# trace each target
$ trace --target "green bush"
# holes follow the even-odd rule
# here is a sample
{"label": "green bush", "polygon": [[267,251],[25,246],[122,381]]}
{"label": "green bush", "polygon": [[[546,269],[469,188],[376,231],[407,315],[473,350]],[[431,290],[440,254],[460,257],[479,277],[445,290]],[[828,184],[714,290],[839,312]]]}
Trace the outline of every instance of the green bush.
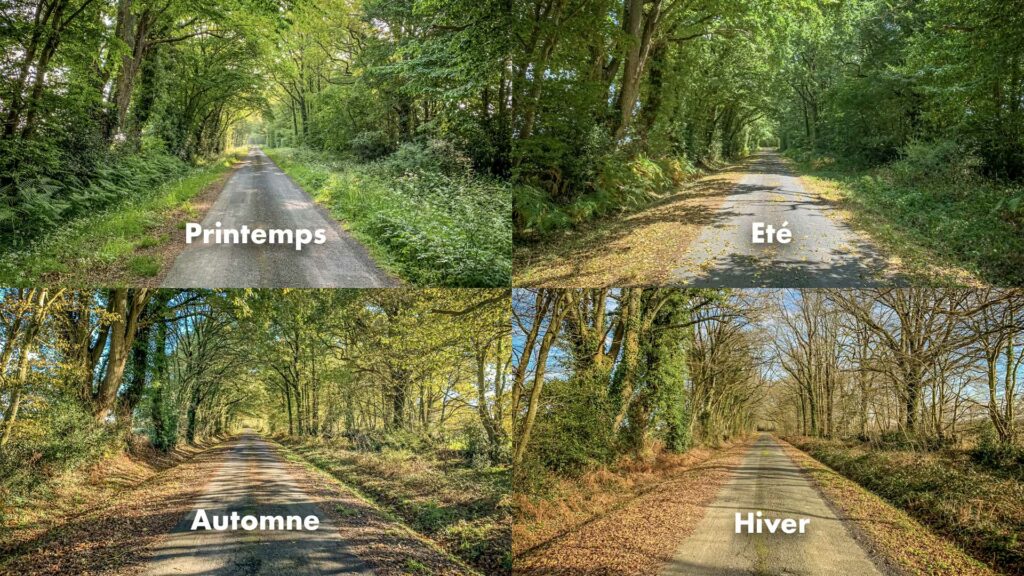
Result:
{"label": "green bush", "polygon": [[472,173],[472,161],[452,144],[444,140],[432,139],[424,143],[404,143],[392,154],[383,161],[382,165],[397,175],[431,173],[438,173],[456,177],[470,177]]}
{"label": "green bush", "polygon": [[937,140],[933,141],[913,141],[901,148],[901,158],[889,165],[889,169],[897,182],[914,184],[937,181],[945,183],[966,184],[975,179],[976,170],[981,164],[980,160],[969,153],[961,144],[947,140]]}
{"label": "green bush", "polygon": [[979,443],[970,453],[973,460],[986,468],[1015,477],[1019,480],[1024,481],[1024,447],[1000,442],[991,423],[987,423],[986,427],[982,429]]}
{"label": "green bush", "polygon": [[96,422],[92,415],[73,400],[60,398],[46,405],[35,426],[20,430],[0,454],[0,501],[15,502],[46,490],[50,484],[66,474],[95,461],[107,451],[115,437],[109,428]]}
{"label": "green bush", "polygon": [[517,234],[536,234],[542,236],[571,225],[572,219],[563,209],[550,200],[542,190],[526,185],[518,185],[513,188],[513,202],[514,208],[513,215],[515,227]]}
{"label": "green bush", "polygon": [[386,133],[382,131],[369,131],[356,134],[349,143],[349,150],[359,159],[365,161],[370,161],[382,158],[394,150],[394,149]]}
{"label": "green bush", "polygon": [[73,171],[62,168],[50,168],[44,163],[28,169],[16,169],[4,162],[0,167],[0,237],[12,246],[21,246],[37,236],[79,216],[96,213],[125,200],[144,194],[173,177],[187,172],[189,165],[177,158],[155,149],[137,154],[113,153],[90,168]]}
{"label": "green bush", "polygon": [[[536,459],[544,469],[562,475],[572,477],[610,463],[617,453],[615,436],[611,433],[613,417],[603,394],[596,386],[591,386],[580,379],[569,381],[554,381],[546,384],[551,402],[544,414],[538,415],[528,453],[529,459]],[[560,402],[559,398],[566,398],[567,402]]]}

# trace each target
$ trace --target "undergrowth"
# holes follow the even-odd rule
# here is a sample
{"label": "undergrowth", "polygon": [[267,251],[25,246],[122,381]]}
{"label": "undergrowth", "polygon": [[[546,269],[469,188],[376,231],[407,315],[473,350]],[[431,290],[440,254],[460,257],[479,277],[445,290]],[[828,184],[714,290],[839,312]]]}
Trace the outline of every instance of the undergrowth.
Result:
{"label": "undergrowth", "polygon": [[[96,207],[106,204],[106,209],[90,211],[78,210],[62,213],[69,219],[58,229],[7,244],[0,251],[0,284],[23,285],[44,280],[52,280],[56,276],[97,274],[97,270],[120,267],[135,280],[156,276],[160,271],[160,263],[152,256],[134,254],[136,250],[159,245],[169,241],[169,237],[152,233],[172,211],[176,209],[192,210],[189,201],[231,168],[235,156],[229,155],[205,165],[186,169],[162,156],[148,157],[129,157],[116,170],[121,188],[111,189],[106,200],[97,201]],[[153,161],[146,170],[137,169],[137,165],[149,163],[145,158],[164,158]],[[74,284],[94,283],[85,278],[75,278]],[[145,174],[140,181],[133,180],[130,174]],[[161,166],[171,166],[167,171],[157,170]]]}
{"label": "undergrowth", "polygon": [[177,157],[155,150],[145,150],[139,154],[115,153],[97,163],[85,174],[68,170],[40,170],[10,171],[0,179],[0,239],[14,248],[23,247],[38,237],[74,219],[104,210],[122,201],[136,197],[162,184],[172,177],[188,173],[190,167]]}
{"label": "undergrowth", "polygon": [[595,219],[615,213],[642,208],[673,190],[681,183],[699,174],[699,170],[684,157],[653,159],[643,155],[633,158],[612,154],[598,162],[583,193],[573,195],[567,190],[558,189],[546,191],[533,185],[521,184],[513,188],[514,221],[516,237],[526,240],[538,239],[560,230],[581,226]]}
{"label": "undergrowth", "polygon": [[966,453],[950,451],[923,453],[900,450],[871,450],[862,446],[812,439],[794,439],[794,444],[818,460],[908,513],[932,529],[953,541],[979,559],[1008,574],[1024,574],[1024,497],[1024,486],[1018,478],[993,473]]}
{"label": "undergrowth", "polygon": [[905,147],[899,160],[880,167],[866,167],[832,158],[822,158],[810,153],[792,150],[787,153],[798,163],[801,173],[823,181],[824,192],[834,194],[851,208],[854,224],[866,230],[913,269],[921,269],[925,275],[932,266],[945,264],[961,267],[991,283],[998,285],[1018,285],[1024,282],[1024,187],[1019,183],[1000,182],[979,176],[976,171],[978,162],[956,144],[941,141],[929,143],[913,143]]}
{"label": "undergrowth", "polygon": [[510,486],[510,473],[507,467],[475,467],[462,458],[442,452],[415,453],[411,451],[385,448],[378,452],[353,451],[342,441],[304,441],[282,438],[282,442],[309,462],[370,497],[380,506],[399,517],[413,528],[440,543],[447,551],[487,574],[508,574],[511,569],[511,543],[510,512],[506,501]]}
{"label": "undergrowth", "polygon": [[472,287],[508,286],[511,278],[511,191],[509,185],[473,174],[466,159],[442,143],[433,142],[426,144],[406,144],[390,156],[374,162],[362,163],[306,149],[268,149],[267,154],[291,177],[367,245],[382,265],[393,270],[412,284]]}

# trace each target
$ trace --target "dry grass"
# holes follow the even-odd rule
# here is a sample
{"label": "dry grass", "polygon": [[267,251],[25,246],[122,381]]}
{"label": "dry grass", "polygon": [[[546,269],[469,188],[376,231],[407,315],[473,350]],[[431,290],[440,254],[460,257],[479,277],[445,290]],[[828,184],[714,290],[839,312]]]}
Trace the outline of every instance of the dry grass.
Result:
{"label": "dry grass", "polygon": [[846,522],[867,539],[872,555],[882,558],[887,565],[902,576],[993,576],[999,574],[967,554],[950,541],[937,535],[909,515],[786,442],[780,442],[787,454],[809,474],[823,494],[840,513]]}

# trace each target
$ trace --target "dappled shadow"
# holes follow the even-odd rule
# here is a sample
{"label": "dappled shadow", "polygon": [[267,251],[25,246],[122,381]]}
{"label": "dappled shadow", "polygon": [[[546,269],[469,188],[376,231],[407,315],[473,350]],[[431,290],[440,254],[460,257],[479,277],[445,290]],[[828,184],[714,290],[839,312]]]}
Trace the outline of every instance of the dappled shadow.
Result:
{"label": "dappled shadow", "polygon": [[[61,523],[30,539],[10,547],[0,548],[0,556],[12,559],[3,568],[17,574],[57,574],[115,568],[136,563],[144,548],[162,534],[170,530],[190,507],[202,485],[188,487],[191,489],[161,493],[165,483],[174,481],[166,475],[156,475],[134,487],[130,493],[68,517]],[[214,470],[229,449],[228,443],[196,454],[188,464]]]}
{"label": "dappled shadow", "polygon": [[775,258],[769,259],[743,254],[729,254],[715,259],[712,266],[695,276],[675,279],[672,283],[696,287],[736,288],[765,287],[787,288],[824,287],[846,288],[853,287],[897,286],[905,283],[885,275],[889,265],[885,260],[875,257],[865,257],[854,254],[840,259],[835,263],[811,263],[804,261]]}
{"label": "dappled shadow", "polygon": [[[264,574],[365,574],[367,570],[360,560],[348,552],[321,508],[322,503],[309,498],[298,486],[276,454],[254,435],[246,433],[233,447],[220,471],[212,479],[189,513],[182,517],[169,534],[148,552],[146,574],[150,576],[177,574],[200,574],[212,569],[227,575]],[[212,524],[215,517],[227,518],[233,513],[243,516],[278,516],[285,520],[291,517],[302,520],[309,516],[317,517],[319,528],[315,530],[245,530],[241,524],[231,524],[227,530],[191,530],[198,509],[204,510]]]}
{"label": "dappled shadow", "polygon": [[[691,227],[691,235],[695,235],[699,228],[730,219],[735,214],[717,209],[718,204],[732,194],[734,183],[724,176],[711,176],[684,186],[682,190],[659,200],[636,212],[614,215],[591,222],[544,243],[526,244],[519,247],[516,255],[515,270],[531,269],[528,285],[563,286],[585,286],[592,285],[615,286],[645,284],[645,279],[671,263],[653,259],[646,251],[648,242],[671,243],[683,249],[687,241],[683,228],[677,229],[671,238],[654,237],[644,238],[644,231],[660,225],[670,224]],[[601,265],[600,260],[616,256],[627,259],[640,267],[636,270],[612,269],[612,264]]]}
{"label": "dappled shadow", "polygon": [[[836,206],[824,197],[806,190],[801,183],[772,152],[761,152],[756,157],[742,182],[735,187],[724,208],[730,215],[705,228],[691,245],[686,257],[672,273],[671,284],[706,287],[853,287],[905,284],[905,280],[891,269],[893,264],[864,236],[853,230],[839,214]],[[752,229],[757,222],[791,230],[791,242],[754,244],[751,237]]]}

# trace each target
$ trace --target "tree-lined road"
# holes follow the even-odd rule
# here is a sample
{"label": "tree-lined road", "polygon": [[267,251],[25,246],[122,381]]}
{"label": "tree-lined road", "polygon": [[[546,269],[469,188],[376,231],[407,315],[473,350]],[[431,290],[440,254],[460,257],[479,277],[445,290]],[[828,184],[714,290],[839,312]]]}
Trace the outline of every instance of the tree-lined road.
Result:
{"label": "tree-lined road", "polygon": [[[808,575],[819,576],[882,576],[867,554],[799,467],[783,451],[780,445],[769,434],[763,434],[749,450],[739,465],[733,469],[732,478],[708,507],[702,519],[662,572],[662,576],[735,576],[753,574],[760,576]],[[735,534],[735,515],[752,513],[763,512],[765,518],[810,519],[804,534]]]}
{"label": "tree-lined road", "polygon": [[[232,576],[351,574],[369,576],[373,574],[363,562],[347,551],[346,546],[317,501],[305,494],[269,445],[256,434],[248,431],[232,442],[227,458],[207,485],[202,496],[196,501],[191,512],[181,519],[170,534],[150,549],[145,576],[195,576],[213,574]],[[198,509],[204,509],[210,519],[215,515],[229,515],[234,511],[241,515],[316,516],[321,523],[316,531],[224,530],[190,530]]]}
{"label": "tree-lined road", "polygon": [[307,243],[301,250],[295,250],[294,245],[270,244],[205,244],[193,241],[177,258],[162,285],[175,288],[284,287],[386,287],[397,283],[373,262],[365,248],[347,233],[269,158],[258,148],[252,148],[241,166],[231,177],[202,222],[203,229],[214,229],[218,221],[223,229],[240,229],[244,225],[250,229],[325,230],[327,241],[322,244]]}

